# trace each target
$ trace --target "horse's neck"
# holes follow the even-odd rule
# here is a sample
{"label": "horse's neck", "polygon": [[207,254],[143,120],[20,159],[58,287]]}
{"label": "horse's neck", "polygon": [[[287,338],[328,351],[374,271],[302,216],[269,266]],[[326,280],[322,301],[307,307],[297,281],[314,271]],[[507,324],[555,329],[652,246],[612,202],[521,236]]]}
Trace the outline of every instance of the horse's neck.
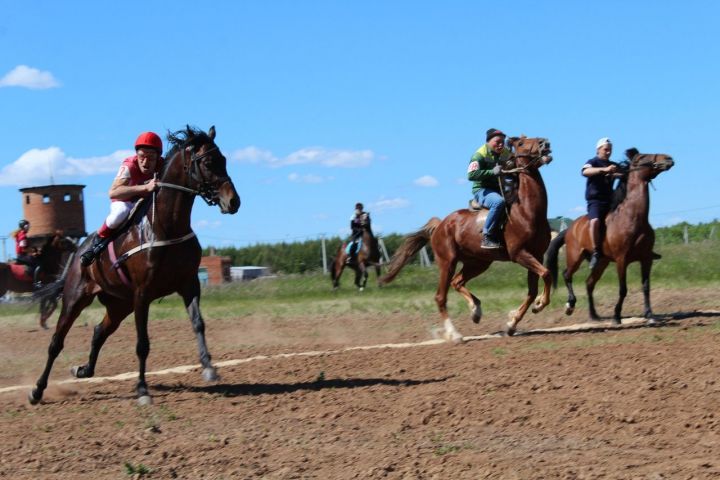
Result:
{"label": "horse's neck", "polygon": [[[194,201],[194,195],[169,187],[163,187],[154,196],[155,205],[148,209],[147,216],[153,226],[153,231],[164,238],[175,238],[191,232],[191,212]],[[187,187],[187,173],[183,170],[181,150],[168,160],[169,165],[160,182]]]}
{"label": "horse's neck", "polygon": [[516,216],[522,217],[527,220],[531,220],[536,218],[547,219],[547,194],[543,180],[539,172],[535,170],[519,174],[518,196],[518,200],[517,204],[513,205],[509,215],[513,216],[514,211]]}
{"label": "horse's neck", "polygon": [[619,216],[623,216],[632,218],[634,223],[643,222],[647,223],[649,215],[649,196],[648,181],[641,178],[636,174],[631,174],[628,179],[626,195],[624,201],[619,204],[617,211]]}

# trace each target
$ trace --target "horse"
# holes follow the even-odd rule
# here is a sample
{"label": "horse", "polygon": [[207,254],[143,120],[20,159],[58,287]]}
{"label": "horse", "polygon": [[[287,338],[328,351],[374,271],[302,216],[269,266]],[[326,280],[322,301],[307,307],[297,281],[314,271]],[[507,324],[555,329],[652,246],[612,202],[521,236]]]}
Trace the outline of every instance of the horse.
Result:
{"label": "horse", "polygon": [[348,242],[342,243],[331,263],[331,278],[334,291],[339,288],[339,283],[343,270],[347,266],[354,270],[355,274],[355,284],[359,291],[363,291],[366,285],[368,278],[368,267],[374,267],[378,278],[380,278],[380,253],[377,240],[373,234],[369,223],[364,223],[360,249],[353,260],[348,263],[348,257],[347,250]]}
{"label": "horse", "polygon": [[[550,241],[550,230],[547,218],[547,193],[538,168],[552,161],[550,143],[546,138],[527,138],[523,136],[508,139],[507,145],[514,153],[499,178],[501,185],[510,180],[515,185],[508,218],[503,233],[505,248],[497,249],[481,249],[482,227],[487,214],[486,209],[479,212],[466,209],[457,210],[441,220],[436,217],[431,218],[420,230],[408,236],[392,258],[387,273],[379,280],[383,285],[391,282],[413,255],[430,241],[439,271],[439,280],[435,300],[444,323],[444,338],[458,343],[463,339],[447,313],[447,295],[450,285],[465,298],[470,309],[474,323],[479,323],[482,316],[481,301],[466,288],[467,282],[487,270],[494,261],[511,261],[519,264],[528,270],[527,279],[528,290],[526,298],[518,309],[511,312],[504,331],[509,335],[514,335],[518,324],[538,294],[538,277],[544,279],[543,295],[537,299],[533,308],[535,314],[550,303],[551,272],[543,266],[542,257]],[[459,273],[455,273],[458,262],[463,264]]]}
{"label": "horse", "polygon": [[[661,173],[670,169],[674,164],[672,157],[664,154],[643,154],[634,149],[629,149],[626,153],[630,161],[619,186],[615,190],[614,206],[606,218],[606,232],[602,248],[603,256],[586,280],[590,319],[595,321],[600,320],[594,305],[593,292],[596,284],[611,261],[615,262],[619,281],[619,297],[614,309],[613,324],[621,325],[621,311],[627,292],[626,276],[628,264],[639,260],[641,267],[642,286],[644,297],[644,316],[650,323],[654,323],[650,302],[650,275],[653,261],[654,231],[648,222],[649,208],[649,193],[648,184]],[[588,217],[585,215],[578,218],[552,241],[546,255],[545,263],[552,272],[555,286],[557,285],[558,253],[561,246],[566,245],[566,268],[562,273],[568,292],[565,314],[570,315],[574,312],[576,300],[572,284],[572,278],[584,259],[588,259],[593,249]]]}
{"label": "horse", "polygon": [[[197,341],[203,378],[207,381],[217,380],[217,374],[206,345],[204,321],[200,311],[200,285],[198,274],[201,252],[200,243],[191,228],[191,212],[196,196],[200,196],[209,206],[218,205],[222,213],[235,214],[240,206],[240,199],[226,170],[226,159],[214,141],[216,134],[214,126],[206,132],[189,127],[166,136],[172,146],[161,168],[157,191],[132,218],[130,225],[115,238],[90,266],[82,267],[78,256],[71,260],[66,275],[39,293],[44,298],[62,296],[62,306],[56,329],[49,346],[45,369],[28,397],[31,404],[37,404],[42,398],[54,360],[62,350],[67,333],[84,308],[90,305],[96,296],[106,308],[104,319],[94,329],[88,363],[70,369],[76,378],[92,378],[100,350],[106,340],[130,313],[134,313],[137,337],[136,350],[139,362],[139,373],[136,388],[138,402],[142,405],[152,404],[145,378],[146,363],[150,346],[147,327],[149,306],[153,300],[174,293],[180,294],[188,311]],[[96,235],[90,235],[80,247],[80,253],[92,247]]]}
{"label": "horse", "polygon": [[58,230],[52,236],[48,236],[45,241],[40,247],[36,259],[38,268],[38,279],[33,277],[33,273],[27,271],[29,267],[25,264],[15,263],[0,263],[0,298],[9,291],[20,293],[32,293],[36,288],[35,282],[50,283],[55,280],[64,265],[63,258],[66,254],[76,252],[77,246],[73,240],[64,236],[63,232]]}

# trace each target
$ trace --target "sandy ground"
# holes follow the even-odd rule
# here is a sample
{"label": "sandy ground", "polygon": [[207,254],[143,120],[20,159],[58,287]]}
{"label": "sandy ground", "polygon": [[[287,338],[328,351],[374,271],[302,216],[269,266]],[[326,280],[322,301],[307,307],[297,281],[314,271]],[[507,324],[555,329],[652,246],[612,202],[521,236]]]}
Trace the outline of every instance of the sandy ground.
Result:
{"label": "sandy ground", "polygon": [[[340,351],[343,347],[429,340],[438,319],[391,312],[383,316],[264,318],[252,315],[235,319],[206,319],[209,345],[216,362],[282,353],[331,350],[335,353],[259,359],[219,369],[220,382],[207,384],[197,371],[148,377],[155,404],[140,408],[134,398],[134,380],[60,384],[52,383],[70,378],[69,367],[85,362],[93,326],[75,325],[57,362],[43,404],[33,407],[26,402],[27,388],[0,393],[0,479],[208,478],[329,479],[361,478],[420,479],[534,478],[693,479],[720,478],[720,377],[720,309],[714,288],[678,291],[654,290],[654,311],[667,322],[660,328],[634,328],[567,334],[524,335],[469,342],[458,346],[443,344],[407,348]],[[0,343],[0,389],[33,383],[41,371],[51,333],[30,325],[4,325]],[[187,319],[157,321],[151,327],[150,371],[198,362],[195,342]],[[105,345],[95,374],[100,377],[136,371],[134,326],[129,319]],[[559,295],[553,297],[555,307],[521,323],[519,330],[584,322],[586,312],[578,311],[570,319],[561,314]],[[465,316],[455,321],[464,335],[480,335],[500,330],[505,317],[488,315],[477,327]],[[630,316],[642,312],[640,295],[630,296],[624,310]],[[609,314],[614,299],[600,299],[599,312]]]}

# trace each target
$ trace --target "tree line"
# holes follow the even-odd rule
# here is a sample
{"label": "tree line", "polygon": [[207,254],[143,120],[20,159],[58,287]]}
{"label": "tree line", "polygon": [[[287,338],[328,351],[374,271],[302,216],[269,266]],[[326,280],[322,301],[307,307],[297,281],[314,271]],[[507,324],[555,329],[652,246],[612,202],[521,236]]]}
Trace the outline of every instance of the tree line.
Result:
{"label": "tree line", "polygon": [[[323,270],[322,239],[316,239],[300,242],[267,244],[261,243],[245,247],[208,247],[203,249],[203,255],[212,254],[229,257],[232,265],[239,266],[248,265],[269,267],[274,273],[302,273]],[[720,235],[720,221],[715,220],[708,223],[700,223],[696,225],[685,223],[655,229],[657,245],[676,244],[718,239]],[[381,236],[390,257],[404,240],[404,235],[394,233]],[[331,263],[343,241],[340,237],[325,238],[326,255],[328,267]],[[432,251],[428,247],[428,252],[432,258]],[[550,223],[559,221],[555,219]],[[572,222],[568,220],[567,225]]]}

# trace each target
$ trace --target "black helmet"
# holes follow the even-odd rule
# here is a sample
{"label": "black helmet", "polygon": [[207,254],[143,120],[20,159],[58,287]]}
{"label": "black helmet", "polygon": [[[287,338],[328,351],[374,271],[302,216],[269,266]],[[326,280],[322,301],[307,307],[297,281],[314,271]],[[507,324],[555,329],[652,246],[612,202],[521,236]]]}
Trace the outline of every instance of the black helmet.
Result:
{"label": "black helmet", "polygon": [[18,224],[19,228],[23,228],[30,225],[29,221],[25,220],[26,219],[21,219]]}
{"label": "black helmet", "polygon": [[362,211],[364,207],[362,203],[356,203],[355,208],[356,209],[360,210],[361,211]]}

